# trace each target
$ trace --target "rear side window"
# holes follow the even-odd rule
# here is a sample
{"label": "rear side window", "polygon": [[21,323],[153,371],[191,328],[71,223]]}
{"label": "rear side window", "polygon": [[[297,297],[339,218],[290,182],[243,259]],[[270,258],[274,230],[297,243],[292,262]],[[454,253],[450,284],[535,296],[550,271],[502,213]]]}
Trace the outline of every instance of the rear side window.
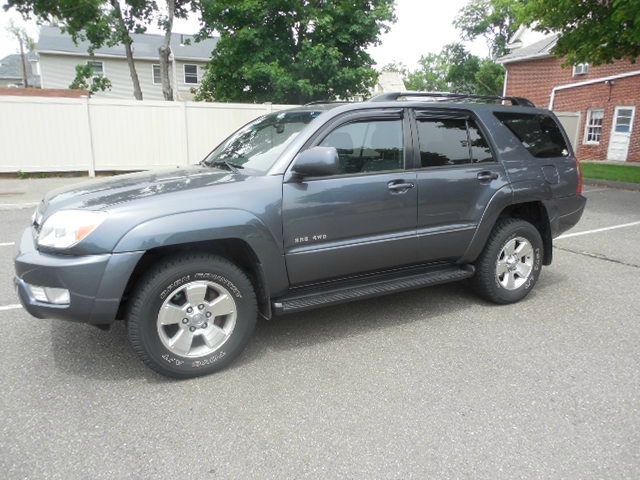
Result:
{"label": "rear side window", "polygon": [[495,112],[494,115],[520,140],[523,145],[535,158],[568,157],[569,151],[560,129],[554,120],[549,116],[541,114],[526,114],[507,112]]}
{"label": "rear side window", "polygon": [[429,167],[451,165],[459,165],[484,162],[493,162],[494,158],[491,150],[481,131],[473,120],[461,118],[455,119],[431,118],[417,118],[421,163],[421,167]]}
{"label": "rear side window", "polygon": [[402,119],[353,122],[340,126],[327,135],[320,145],[334,147],[338,150],[340,162],[341,174],[353,174],[392,170],[399,170],[404,168]]}

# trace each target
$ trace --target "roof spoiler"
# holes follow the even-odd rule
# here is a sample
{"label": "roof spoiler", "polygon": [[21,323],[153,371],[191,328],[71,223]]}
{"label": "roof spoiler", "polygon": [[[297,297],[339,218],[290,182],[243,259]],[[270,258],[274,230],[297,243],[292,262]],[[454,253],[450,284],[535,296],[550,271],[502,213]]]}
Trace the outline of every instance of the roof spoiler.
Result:
{"label": "roof spoiler", "polygon": [[500,96],[480,95],[456,93],[436,92],[423,92],[407,91],[405,92],[391,92],[383,93],[370,99],[369,102],[379,102],[396,101],[400,98],[405,98],[414,97],[459,100],[468,100],[497,101],[508,101],[515,106],[531,107],[535,108],[534,103],[525,98],[510,96]]}

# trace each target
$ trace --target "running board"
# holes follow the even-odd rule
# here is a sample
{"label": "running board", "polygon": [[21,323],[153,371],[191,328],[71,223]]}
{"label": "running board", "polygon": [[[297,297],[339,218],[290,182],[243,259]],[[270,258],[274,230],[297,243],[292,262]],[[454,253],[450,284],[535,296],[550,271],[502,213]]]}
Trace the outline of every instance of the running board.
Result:
{"label": "running board", "polygon": [[275,314],[282,314],[302,311],[310,309],[380,296],[397,292],[457,281],[473,276],[475,270],[472,265],[459,266],[440,268],[417,274],[413,274],[400,277],[381,279],[369,279],[340,287],[332,285],[324,289],[315,289],[303,294],[293,294],[289,297],[284,297],[273,302],[273,310]]}

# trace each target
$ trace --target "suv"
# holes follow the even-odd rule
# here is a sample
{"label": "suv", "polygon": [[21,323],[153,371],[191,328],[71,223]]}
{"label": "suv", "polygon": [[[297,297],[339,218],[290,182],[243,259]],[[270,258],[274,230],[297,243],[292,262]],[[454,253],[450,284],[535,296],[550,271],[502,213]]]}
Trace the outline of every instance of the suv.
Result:
{"label": "suv", "polygon": [[164,375],[185,378],[211,373],[229,364],[247,344],[258,317],[294,312],[467,278],[481,297],[500,305],[520,301],[533,289],[543,266],[552,262],[552,239],[578,223],[584,209],[579,168],[564,131],[553,114],[521,98],[406,92],[384,94],[362,104],[315,103],[262,116],[233,133],[198,165],[185,168],[128,174],[51,191],[40,203],[20,241],[15,263],[17,291],[24,307],[34,317],[73,320],[106,328],[116,320],[126,320],[130,344],[147,366]]}

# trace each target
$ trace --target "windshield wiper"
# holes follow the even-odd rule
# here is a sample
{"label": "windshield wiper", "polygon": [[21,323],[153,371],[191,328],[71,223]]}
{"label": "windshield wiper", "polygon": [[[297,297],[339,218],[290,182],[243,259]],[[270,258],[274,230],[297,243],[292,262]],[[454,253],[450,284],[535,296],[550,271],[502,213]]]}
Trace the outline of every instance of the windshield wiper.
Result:
{"label": "windshield wiper", "polygon": [[217,160],[208,165],[213,166],[225,166],[231,171],[234,173],[238,173],[238,170],[244,168],[242,165],[224,160]]}

